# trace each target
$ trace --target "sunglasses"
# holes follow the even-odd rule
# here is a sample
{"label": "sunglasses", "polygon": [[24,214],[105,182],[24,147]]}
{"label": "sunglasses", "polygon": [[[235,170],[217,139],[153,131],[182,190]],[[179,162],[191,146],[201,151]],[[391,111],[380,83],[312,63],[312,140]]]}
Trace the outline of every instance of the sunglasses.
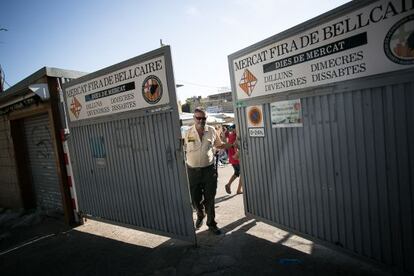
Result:
{"label": "sunglasses", "polygon": [[200,120],[204,120],[204,121],[208,118],[204,117],[195,117],[196,119],[200,121]]}

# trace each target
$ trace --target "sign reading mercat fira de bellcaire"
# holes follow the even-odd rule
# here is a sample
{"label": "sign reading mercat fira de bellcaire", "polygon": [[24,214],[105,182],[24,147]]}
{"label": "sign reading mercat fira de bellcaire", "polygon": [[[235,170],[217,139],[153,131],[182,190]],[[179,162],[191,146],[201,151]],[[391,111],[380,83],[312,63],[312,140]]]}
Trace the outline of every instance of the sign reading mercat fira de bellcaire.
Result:
{"label": "sign reading mercat fira de bellcaire", "polygon": [[231,64],[233,71],[238,100],[326,84],[409,68],[414,66],[414,0],[383,0],[378,1],[301,33],[279,41],[273,41],[267,42],[260,48],[233,60]]}
{"label": "sign reading mercat fira de bellcaire", "polygon": [[102,75],[86,81],[65,88],[67,106],[69,113],[69,117],[72,122],[87,119],[149,107],[156,106],[169,103],[169,98],[164,56],[160,56],[155,58],[111,72]]}

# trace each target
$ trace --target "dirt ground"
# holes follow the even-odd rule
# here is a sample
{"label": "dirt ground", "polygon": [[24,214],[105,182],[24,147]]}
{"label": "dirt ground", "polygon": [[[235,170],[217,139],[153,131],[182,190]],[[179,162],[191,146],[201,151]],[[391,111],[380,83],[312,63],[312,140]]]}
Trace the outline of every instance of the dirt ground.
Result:
{"label": "dirt ground", "polygon": [[224,234],[217,236],[210,233],[205,225],[197,231],[198,248],[189,243],[136,230],[89,220],[82,226],[71,228],[65,225],[61,216],[34,212],[28,213],[21,211],[0,210],[0,275],[391,275],[382,266],[364,261],[323,246],[261,222],[245,217],[243,206],[243,196],[234,194],[237,182],[232,185],[233,194],[227,196],[223,187],[232,173],[232,168],[227,166],[219,170],[219,183],[216,201],[216,219]]}

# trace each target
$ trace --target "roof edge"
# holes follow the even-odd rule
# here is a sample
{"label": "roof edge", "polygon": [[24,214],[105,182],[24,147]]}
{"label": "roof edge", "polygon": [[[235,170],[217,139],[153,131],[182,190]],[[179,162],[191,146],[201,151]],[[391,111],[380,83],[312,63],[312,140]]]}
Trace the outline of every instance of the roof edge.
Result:
{"label": "roof edge", "polygon": [[34,83],[43,77],[52,77],[69,78],[73,79],[78,78],[87,74],[86,72],[76,71],[72,70],[68,70],[51,67],[43,67],[24,79],[9,88],[0,94],[0,102],[7,101],[7,99],[13,95],[18,94],[19,92],[28,88],[28,86]]}

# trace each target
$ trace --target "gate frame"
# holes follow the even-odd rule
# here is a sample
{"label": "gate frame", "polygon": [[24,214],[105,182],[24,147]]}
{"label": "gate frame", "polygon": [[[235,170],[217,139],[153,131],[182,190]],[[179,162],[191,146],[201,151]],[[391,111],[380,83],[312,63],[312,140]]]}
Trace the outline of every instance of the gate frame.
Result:
{"label": "gate frame", "polygon": [[[91,73],[66,83],[62,84],[62,88],[65,107],[67,109],[67,99],[65,91],[67,88],[127,67],[144,62],[157,57],[164,57],[165,64],[165,72],[168,90],[169,102],[155,107],[151,107],[140,108],[132,110],[80,120],[71,122],[69,112],[65,112],[68,123],[69,133],[67,139],[70,152],[75,152],[70,133],[70,128],[84,126],[106,122],[120,121],[125,119],[143,117],[155,114],[172,113],[173,118],[176,124],[173,128],[176,147],[173,153],[177,163],[178,176],[181,182],[185,181],[186,185],[181,183],[180,187],[180,191],[185,201],[181,204],[187,209],[186,213],[192,224],[192,236],[182,236],[125,223],[112,221],[107,219],[84,214],[80,208],[78,214],[80,218],[86,218],[142,231],[180,239],[197,245],[196,233],[193,221],[193,216],[187,174],[185,164],[185,160],[181,135],[179,113],[176,94],[176,88],[174,76],[170,46],[167,45],[135,57],[126,60]],[[71,167],[75,178],[78,174],[78,169],[76,165]],[[79,185],[80,179],[75,179],[75,185]],[[79,192],[79,187],[75,189]]]}

